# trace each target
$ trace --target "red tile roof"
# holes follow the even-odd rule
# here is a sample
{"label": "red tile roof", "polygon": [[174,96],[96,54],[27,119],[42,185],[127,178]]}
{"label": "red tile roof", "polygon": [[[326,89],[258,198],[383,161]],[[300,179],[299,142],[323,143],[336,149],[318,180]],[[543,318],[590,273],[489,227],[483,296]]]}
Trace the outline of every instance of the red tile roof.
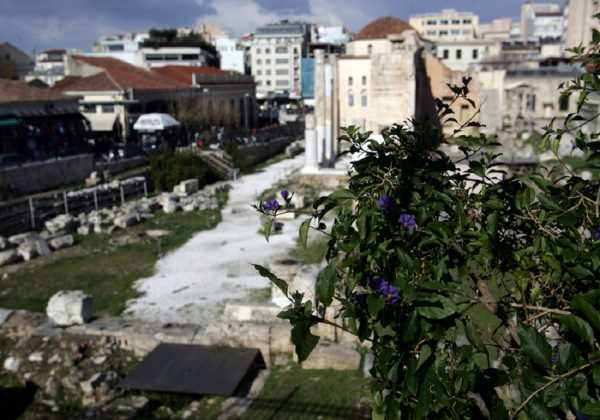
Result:
{"label": "red tile roof", "polygon": [[360,30],[356,35],[354,39],[356,40],[379,39],[385,39],[390,35],[397,35],[402,33],[407,30],[415,30],[410,24],[405,21],[395,17],[387,16],[375,20],[369,23]]}
{"label": "red tile roof", "polygon": [[155,68],[153,71],[163,76],[179,82],[187,84],[189,86],[193,85],[193,75],[198,74],[216,76],[227,76],[229,73],[217,68],[211,67],[180,66],[166,66]]}
{"label": "red tile roof", "polygon": [[132,89],[141,90],[163,90],[183,88],[189,87],[184,83],[180,82],[151,71],[138,67],[117,59],[108,57],[71,56],[74,60],[82,62],[98,68],[100,73],[87,77],[83,77],[78,80],[73,80],[63,84],[62,90],[75,91],[107,91]]}
{"label": "red tile roof", "polygon": [[28,102],[43,101],[58,101],[71,99],[56,91],[45,88],[33,87],[22,81],[15,81],[4,79],[0,79],[0,103]]}

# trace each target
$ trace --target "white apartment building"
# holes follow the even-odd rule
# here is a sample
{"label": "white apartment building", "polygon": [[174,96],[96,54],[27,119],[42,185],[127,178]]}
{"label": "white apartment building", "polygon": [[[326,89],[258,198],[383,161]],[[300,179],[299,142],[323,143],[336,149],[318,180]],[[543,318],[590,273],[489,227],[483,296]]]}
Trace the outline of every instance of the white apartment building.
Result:
{"label": "white apartment building", "polygon": [[599,21],[593,18],[594,15],[600,13],[600,0],[569,0],[565,13],[565,43],[567,48],[572,48],[581,45],[588,46],[592,40],[592,29],[600,29]]}
{"label": "white apartment building", "polygon": [[470,12],[462,12],[451,9],[444,9],[440,12],[412,16],[409,21],[410,25],[423,37],[431,41],[446,40],[462,40],[475,38],[479,32],[479,16]]}
{"label": "white apartment building", "polygon": [[305,55],[309,33],[307,24],[299,22],[290,22],[285,20],[278,23],[265,25],[256,30],[251,45],[251,68],[257,87],[257,98],[265,98],[275,95],[286,95],[292,98],[299,98],[301,94],[301,58]]}
{"label": "white apartment building", "polygon": [[563,35],[564,27],[564,16],[561,5],[555,3],[527,3],[522,5],[521,10],[521,36],[523,40],[561,39]]}
{"label": "white apartment building", "polygon": [[83,55],[94,57],[112,57],[136,66],[151,68],[174,65],[202,66],[207,64],[207,54],[202,48],[195,46],[178,46],[160,45],[156,47],[144,47],[144,42],[150,39],[149,33],[128,33],[119,35],[104,37],[97,41],[95,45],[92,53],[87,53]]}
{"label": "white apartment building", "polygon": [[215,40],[215,46],[219,54],[220,60],[220,66],[221,70],[238,72],[245,75],[248,67],[248,55],[243,47],[239,44],[238,40],[227,37],[220,37]]}
{"label": "white apartment building", "polygon": [[499,54],[501,50],[501,41],[493,39],[474,39],[470,40],[441,40],[436,43],[435,55],[449,68],[455,71],[465,71],[477,66],[481,61]]}
{"label": "white apartment building", "polygon": [[63,49],[50,49],[36,55],[34,70],[25,76],[25,81],[30,82],[37,80],[41,81],[49,86],[54,86],[54,84],[65,78],[65,72],[64,57],[67,52]]}

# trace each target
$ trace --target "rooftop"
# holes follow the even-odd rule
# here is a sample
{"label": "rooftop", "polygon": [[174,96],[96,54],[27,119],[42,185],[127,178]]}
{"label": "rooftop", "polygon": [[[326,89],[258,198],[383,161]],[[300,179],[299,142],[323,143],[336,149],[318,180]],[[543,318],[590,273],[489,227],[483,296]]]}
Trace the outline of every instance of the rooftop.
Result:
{"label": "rooftop", "polygon": [[0,103],[31,102],[52,101],[56,101],[71,100],[55,90],[33,87],[22,81],[15,81],[4,79],[0,79],[0,91],[3,93],[0,96]]}
{"label": "rooftop", "polygon": [[356,40],[379,39],[385,39],[390,35],[396,35],[401,34],[407,30],[415,30],[410,24],[403,20],[395,17],[387,16],[375,20],[369,23],[360,30],[356,35],[354,39]]}

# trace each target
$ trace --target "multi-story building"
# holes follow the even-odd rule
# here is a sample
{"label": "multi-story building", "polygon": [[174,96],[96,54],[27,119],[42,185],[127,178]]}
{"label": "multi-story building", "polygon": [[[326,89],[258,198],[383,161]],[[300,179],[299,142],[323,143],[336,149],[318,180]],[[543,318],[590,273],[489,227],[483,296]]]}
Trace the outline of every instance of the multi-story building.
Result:
{"label": "multi-story building", "polygon": [[299,98],[301,94],[301,60],[306,54],[309,36],[309,28],[307,24],[299,22],[292,22],[284,20],[278,23],[265,25],[256,30],[251,45],[251,61],[252,73],[257,85],[257,97],[266,98],[277,95],[287,96],[291,98]]}
{"label": "multi-story building", "polygon": [[34,67],[34,62],[32,58],[20,49],[7,42],[0,42],[0,78],[11,79],[23,79]]}
{"label": "multi-story building", "polygon": [[66,54],[66,50],[62,49],[49,49],[37,55],[34,69],[25,78],[26,82],[31,82],[38,80],[49,86],[53,86],[57,82],[64,78],[65,74],[64,58]]}
{"label": "multi-story building", "polygon": [[564,15],[561,6],[555,3],[524,3],[521,8],[521,36],[523,40],[561,39],[564,31]]}
{"label": "multi-story building", "polygon": [[596,0],[569,0],[565,13],[565,41],[566,47],[571,48],[581,45],[588,46],[592,41],[592,29],[600,29],[599,20],[592,17],[600,12],[600,1]]}
{"label": "multi-story building", "polygon": [[479,16],[470,12],[462,12],[451,9],[443,9],[441,12],[418,15],[411,17],[409,21],[410,25],[423,37],[432,41],[443,40],[462,40],[475,38],[479,32]]}
{"label": "multi-story building", "polygon": [[497,18],[485,23],[480,23],[479,28],[479,38],[484,39],[493,39],[502,41],[507,40],[511,38],[511,32],[513,23],[511,18]]}
{"label": "multi-story building", "polygon": [[473,39],[471,40],[440,40],[436,42],[436,56],[447,66],[452,70],[461,71],[465,71],[472,67],[477,66],[483,59],[500,54],[501,42],[495,39]]}
{"label": "multi-story building", "polygon": [[150,33],[130,33],[120,35],[105,37],[100,39],[95,45],[93,53],[88,53],[84,55],[95,57],[111,57],[137,66],[153,68],[169,65],[178,65],[203,66],[207,64],[208,58],[208,54],[205,49],[201,46],[190,43],[165,42],[158,40],[151,46],[147,45],[151,38]]}
{"label": "multi-story building", "polygon": [[248,57],[249,55],[243,46],[241,46],[238,40],[227,37],[220,37],[215,40],[215,46],[219,55],[220,61],[220,70],[233,71],[243,74],[249,73]]}

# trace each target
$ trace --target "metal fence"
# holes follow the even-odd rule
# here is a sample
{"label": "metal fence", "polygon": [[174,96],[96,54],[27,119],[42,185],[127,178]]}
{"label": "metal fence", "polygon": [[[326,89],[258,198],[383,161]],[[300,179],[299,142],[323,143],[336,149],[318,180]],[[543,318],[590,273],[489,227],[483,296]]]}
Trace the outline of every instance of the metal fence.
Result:
{"label": "metal fence", "polygon": [[81,213],[85,213],[104,208],[110,208],[124,204],[128,200],[136,199],[147,195],[147,186],[146,179],[141,176],[116,183],[103,184],[97,187],[79,190],[33,196],[4,203],[0,203],[0,235],[8,236],[35,230],[42,230],[46,221],[62,214],[70,214],[76,216]]}

